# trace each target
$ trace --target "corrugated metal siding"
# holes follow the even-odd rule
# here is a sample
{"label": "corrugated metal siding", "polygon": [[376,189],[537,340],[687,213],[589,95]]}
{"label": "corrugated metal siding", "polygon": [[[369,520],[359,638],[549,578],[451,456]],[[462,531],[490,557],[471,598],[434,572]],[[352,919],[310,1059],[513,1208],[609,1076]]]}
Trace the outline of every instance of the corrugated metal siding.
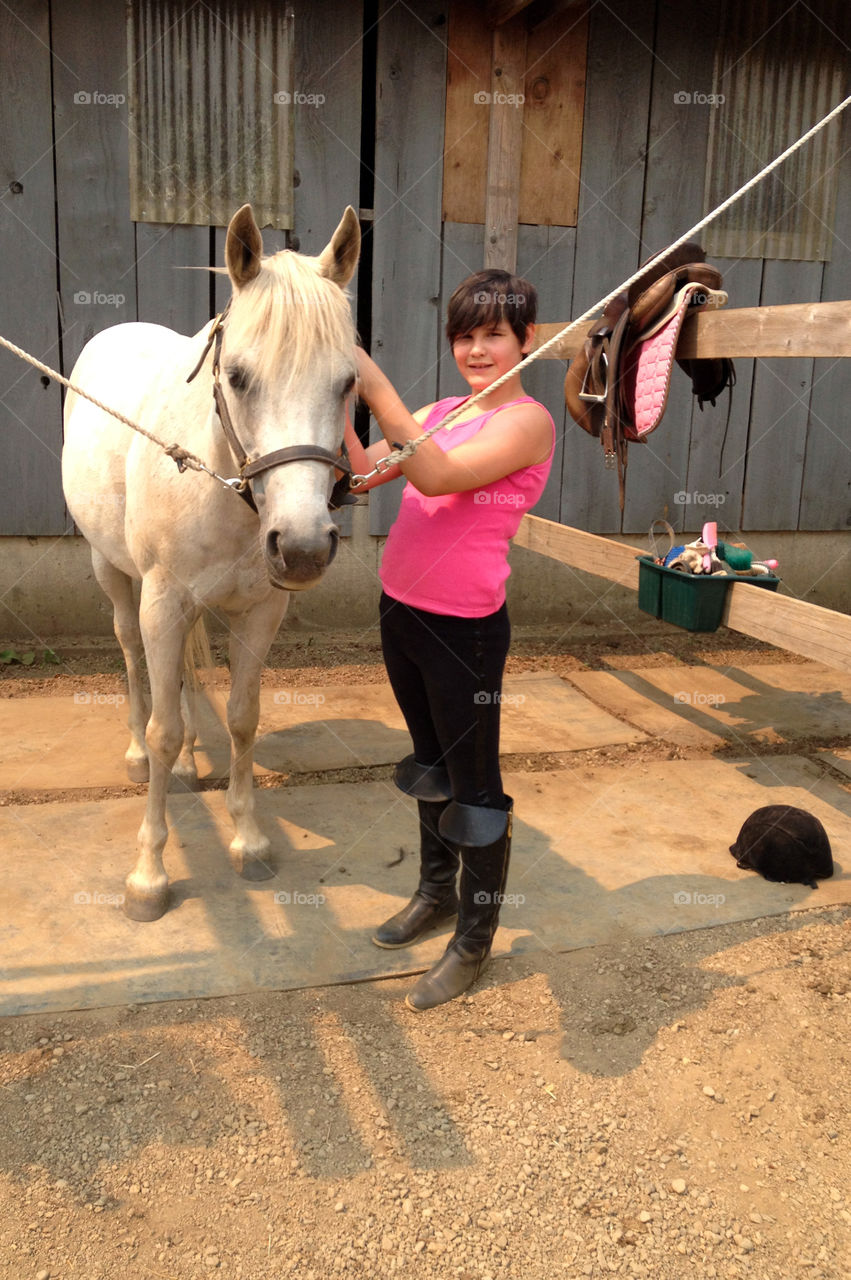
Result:
{"label": "corrugated metal siding", "polygon": [[[820,119],[847,94],[849,39],[851,35],[848,0],[821,0],[816,11],[801,3],[779,12],[775,0],[756,0],[746,5],[727,1],[716,55],[713,94],[724,96],[720,105],[708,105],[710,123],[706,181],[706,208],[713,208]],[[810,260],[825,260],[830,258],[840,154],[841,122],[837,119],[709,228],[705,236],[708,251],[715,256]]]}
{"label": "corrugated metal siding", "polygon": [[259,225],[285,229],[293,227],[293,113],[301,107],[293,99],[293,8],[260,0],[234,0],[211,7],[174,0],[132,0],[128,7],[128,57],[130,88],[130,157],[132,218],[138,222],[226,225],[236,208],[250,199]]}

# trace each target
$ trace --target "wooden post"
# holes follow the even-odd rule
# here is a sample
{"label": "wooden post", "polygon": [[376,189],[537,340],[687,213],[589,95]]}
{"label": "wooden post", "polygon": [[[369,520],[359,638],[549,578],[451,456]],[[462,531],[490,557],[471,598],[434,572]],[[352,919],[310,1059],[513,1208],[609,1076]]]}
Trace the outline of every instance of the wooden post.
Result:
{"label": "wooden post", "polygon": [[525,19],[521,14],[494,30],[487,170],[484,267],[499,267],[512,272],[516,269],[522,139],[524,79],[527,37]]}

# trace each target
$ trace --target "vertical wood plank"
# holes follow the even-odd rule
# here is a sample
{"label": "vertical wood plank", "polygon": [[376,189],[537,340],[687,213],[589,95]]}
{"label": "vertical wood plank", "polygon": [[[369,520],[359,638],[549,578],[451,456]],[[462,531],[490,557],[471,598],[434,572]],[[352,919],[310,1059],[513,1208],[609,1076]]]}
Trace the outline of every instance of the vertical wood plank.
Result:
{"label": "vertical wood plank", "polygon": [[[414,409],[437,399],[437,374],[441,318],[439,310],[441,276],[440,258],[443,116],[445,97],[445,9],[436,3],[419,7],[416,14],[407,6],[383,0],[379,12],[376,124],[376,163],[373,283],[373,356],[396,387],[409,408]],[[393,484],[375,489],[370,496],[370,525],[372,533],[386,533],[399,505],[399,486]]]}
{"label": "vertical wood plank", "polygon": [[[645,171],[645,195],[642,213],[641,260],[666,247],[702,215],[710,111],[722,109],[683,100],[684,96],[711,92],[712,59],[706,53],[713,49],[719,16],[719,0],[706,0],[690,12],[688,23],[671,21],[663,1],[657,26],[650,123]],[[676,369],[672,377],[664,420],[644,445],[630,446],[622,533],[643,534],[680,489],[688,472],[693,399],[689,381]]]}
{"label": "vertical wood plank", "polygon": [[[60,364],[56,284],[49,13],[46,0],[23,0],[14,7],[0,6],[0,45],[3,61],[3,91],[0,97],[0,137],[2,141],[2,195],[0,199],[0,259],[3,265],[3,288],[0,292],[0,333],[55,368]],[[60,472],[61,436],[61,405],[58,385],[51,381],[45,387],[38,372],[4,349],[0,354],[0,535],[47,535],[63,533],[66,519]]]}
{"label": "vertical wood plank", "polygon": [[523,142],[520,186],[519,221],[525,224],[575,226],[578,206],[586,75],[588,28],[588,6],[584,3],[559,10],[530,32],[527,40]]}
{"label": "vertical wood plank", "polygon": [[484,250],[484,224],[444,222],[443,226],[441,291],[438,306],[439,317],[438,334],[438,382],[435,399],[468,394],[469,389],[458,371],[451,349],[445,335],[445,326],[448,302],[454,290],[466,277],[482,270]]}
{"label": "vertical wood plank", "polygon": [[[579,314],[635,270],[640,258],[640,234],[644,177],[643,161],[648,125],[652,71],[653,7],[640,0],[623,0],[616,12],[609,5],[596,5],[591,10],[579,214],[577,225],[572,313]],[[592,532],[611,534],[621,529],[616,475],[604,469],[602,447],[568,417],[566,425],[561,512],[561,521]],[[629,110],[613,109],[623,98],[628,85]]]}
{"label": "vertical wood plank", "polygon": [[332,21],[325,5],[298,5],[296,11],[296,86],[304,93],[323,96],[320,106],[303,108],[295,115],[295,229],[301,253],[317,254],[324,247],[335,230],[346,205],[359,206],[360,141],[362,84],[362,3],[334,4]]}
{"label": "vertical wood plank", "polygon": [[[317,107],[301,109],[295,117],[294,232],[300,252],[316,255],[329,242],[347,204],[359,209],[361,143],[363,6],[360,0],[334,6],[334,20],[330,22],[324,5],[298,5],[295,27],[295,63],[296,85],[302,92],[324,99]],[[359,288],[370,286],[358,270],[347,288],[355,315]],[[334,518],[343,536],[352,534],[352,510],[346,506]]]}
{"label": "vertical wood plank", "polygon": [[135,234],[129,207],[129,171],[127,137],[127,97],[125,9],[123,5],[104,5],[96,0],[52,0],[52,20],[58,241],[65,372],[69,371],[86,341],[102,329],[136,318]]}
{"label": "vertical wood plank", "polygon": [[[815,361],[802,490],[799,528],[811,530],[846,530],[851,528],[851,436],[848,425],[848,407],[851,402],[851,360],[820,360]],[[839,171],[836,218],[830,260],[825,264],[821,301],[837,301],[851,298],[851,168],[846,159]],[[851,112],[845,111],[843,121],[843,132],[838,155],[846,157],[851,153]]]}
{"label": "vertical wood plank", "polygon": [[[519,230],[518,253],[518,274],[530,280],[538,292],[538,319],[543,322],[570,312],[576,235],[574,228],[521,226]],[[572,464],[565,457],[565,422],[566,410],[563,393],[563,385],[566,366],[562,361],[542,359],[534,363],[523,374],[524,389],[547,407],[553,418],[556,431],[556,444],[551,471],[544,493],[534,509],[535,514],[553,520],[559,520],[561,501],[561,479],[564,467]]]}
{"label": "vertical wood plank", "polygon": [[137,303],[139,320],[164,325],[182,334],[191,335],[201,329],[210,318],[210,276],[206,270],[183,270],[188,267],[209,267],[210,239],[209,229],[193,226],[170,226],[138,222],[135,226],[138,291]]}
{"label": "vertical wood plank", "polygon": [[[707,404],[702,412],[693,404],[686,475],[676,476],[676,487],[669,496],[688,495],[688,501],[672,504],[670,511],[664,514],[677,531],[699,532],[705,519],[717,520],[719,533],[738,533],[741,529],[743,491],[755,360],[733,360],[736,382],[731,395],[726,391],[714,407]],[[763,262],[757,259],[736,261],[712,258],[722,274],[724,289],[729,293],[729,307],[735,308],[759,305]],[[673,377],[688,382],[680,371],[675,371]]]}
{"label": "vertical wood plank", "polygon": [[[742,530],[797,529],[804,469],[810,394],[813,382],[814,360],[801,358],[761,359],[755,369],[746,465]],[[761,305],[810,301],[821,295],[823,264],[819,262],[774,261],[765,263]]]}
{"label": "vertical wood plank", "polygon": [[480,10],[462,0],[451,0],[449,7],[444,151],[443,160],[443,217],[446,222],[480,224],[484,223],[491,84],[491,44],[484,34]]}
{"label": "vertical wood plank", "polygon": [[493,71],[488,144],[485,211],[485,266],[515,271],[517,257],[517,232],[519,212],[521,159],[523,136],[523,94],[526,56],[526,29],[524,16],[518,16],[495,30],[493,34]]}
{"label": "vertical wood plank", "polygon": [[[298,92],[320,101],[294,104],[294,224],[291,240],[301,253],[316,255],[330,240],[347,203],[358,207],[360,157],[362,4],[336,6],[333,22],[329,23],[327,12],[318,6],[298,6],[294,30],[295,87]],[[288,246],[286,234],[266,228],[263,233],[265,254],[271,254]],[[225,228],[217,228],[214,237],[214,266],[224,264]],[[221,310],[230,294],[230,284],[226,277],[216,277],[216,307]],[[357,276],[348,287],[351,295],[356,296]],[[251,201],[251,191],[247,191],[244,199]]]}

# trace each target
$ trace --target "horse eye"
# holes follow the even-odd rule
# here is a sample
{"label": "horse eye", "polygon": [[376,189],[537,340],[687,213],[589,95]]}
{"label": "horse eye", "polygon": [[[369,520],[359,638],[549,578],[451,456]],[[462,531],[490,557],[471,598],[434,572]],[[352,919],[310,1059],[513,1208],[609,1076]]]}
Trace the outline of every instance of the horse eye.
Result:
{"label": "horse eye", "polygon": [[353,374],[347,381],[342,390],[342,398],[344,399],[348,397],[356,385],[356,378]]}
{"label": "horse eye", "polygon": [[233,366],[227,370],[227,375],[229,384],[233,390],[240,392],[247,390],[249,383],[249,378],[245,369],[239,366]]}

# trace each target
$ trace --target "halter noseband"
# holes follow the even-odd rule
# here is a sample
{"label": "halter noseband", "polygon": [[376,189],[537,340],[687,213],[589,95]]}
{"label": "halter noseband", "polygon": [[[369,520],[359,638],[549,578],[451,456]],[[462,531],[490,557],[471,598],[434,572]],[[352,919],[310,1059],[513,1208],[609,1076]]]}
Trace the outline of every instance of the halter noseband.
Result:
{"label": "halter noseband", "polygon": [[248,482],[276,466],[296,461],[321,461],[345,473],[334,484],[329,500],[329,509],[333,511],[357,501],[356,497],[350,493],[351,468],[342,445],[340,456],[313,444],[291,446],[271,452],[251,461],[236,434],[220,380],[220,360],[225,320],[230,306],[230,300],[224,310],[213,320],[202,355],[186,380],[190,383],[199,372],[211,348],[214,347],[213,364],[213,393],[215,408],[228,444],[239,466],[239,476],[229,483],[256,513],[257,507]]}

